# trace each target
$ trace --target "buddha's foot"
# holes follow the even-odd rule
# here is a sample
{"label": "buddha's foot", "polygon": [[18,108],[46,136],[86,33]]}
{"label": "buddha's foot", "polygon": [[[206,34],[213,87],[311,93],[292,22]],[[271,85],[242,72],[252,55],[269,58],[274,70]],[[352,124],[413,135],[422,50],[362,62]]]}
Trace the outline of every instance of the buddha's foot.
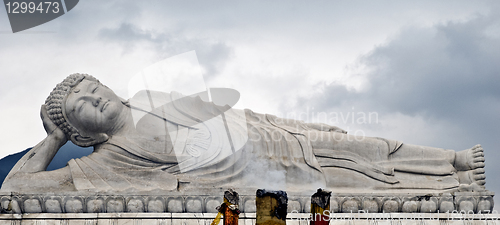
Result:
{"label": "buddha's foot", "polygon": [[485,179],[484,161],[485,161],[483,148],[479,144],[470,149],[464,150],[456,153],[455,161],[454,166],[457,170],[457,174],[459,178],[459,191],[482,191],[486,188],[484,186],[486,182]]}
{"label": "buddha's foot", "polygon": [[459,184],[460,182],[459,191],[481,191],[485,189],[485,172],[484,168],[477,168],[477,169],[466,171],[458,171],[457,174],[459,178]]}
{"label": "buddha's foot", "polygon": [[485,165],[484,162],[485,161],[483,149],[481,145],[477,145],[473,147],[456,153],[454,165],[457,171],[470,171],[479,168],[484,168]]}

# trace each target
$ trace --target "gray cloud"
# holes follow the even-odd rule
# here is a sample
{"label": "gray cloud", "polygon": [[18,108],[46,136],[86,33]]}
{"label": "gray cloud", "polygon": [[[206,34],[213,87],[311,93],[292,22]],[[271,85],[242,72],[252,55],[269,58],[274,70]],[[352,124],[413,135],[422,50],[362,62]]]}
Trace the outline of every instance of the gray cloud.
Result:
{"label": "gray cloud", "polygon": [[[451,137],[444,134],[429,134],[437,137],[432,144],[467,147],[480,142],[485,149],[487,158],[487,188],[499,192],[500,176],[493,172],[500,170],[494,160],[500,158],[500,144],[498,137],[500,133],[500,63],[500,18],[498,13],[486,16],[477,16],[466,21],[445,23],[426,28],[409,27],[383,45],[375,47],[370,53],[360,58],[359,64],[367,67],[369,72],[362,74],[368,81],[368,86],[359,90],[351,90],[340,84],[319,84],[324,91],[319,95],[299,100],[297,106],[303,107],[307,105],[321,111],[328,111],[340,109],[347,111],[354,107],[359,110],[376,111],[384,115],[394,115],[391,113],[399,113],[413,117],[420,116],[429,121],[444,121],[455,126],[454,128],[467,135],[460,137]],[[449,133],[458,133],[455,129]]]}
{"label": "gray cloud", "polygon": [[124,55],[132,51],[137,47],[142,47],[147,46],[153,51],[157,52],[157,56],[159,60],[185,52],[192,50],[196,51],[200,65],[205,69],[205,78],[210,79],[218,75],[220,70],[223,69],[225,63],[233,54],[233,48],[224,43],[219,41],[212,41],[207,39],[195,38],[188,38],[181,35],[172,35],[168,32],[148,31],[129,23],[122,23],[116,28],[104,28],[99,31],[98,36],[101,41],[117,44],[121,46]]}

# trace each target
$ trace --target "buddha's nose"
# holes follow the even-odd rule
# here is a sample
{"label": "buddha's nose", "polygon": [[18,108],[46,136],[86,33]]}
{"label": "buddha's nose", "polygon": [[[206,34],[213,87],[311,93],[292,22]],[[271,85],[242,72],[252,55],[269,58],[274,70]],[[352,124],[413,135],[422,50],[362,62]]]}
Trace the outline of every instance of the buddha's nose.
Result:
{"label": "buddha's nose", "polygon": [[96,107],[99,105],[102,100],[102,97],[97,97],[99,98],[95,98],[93,101],[93,106]]}

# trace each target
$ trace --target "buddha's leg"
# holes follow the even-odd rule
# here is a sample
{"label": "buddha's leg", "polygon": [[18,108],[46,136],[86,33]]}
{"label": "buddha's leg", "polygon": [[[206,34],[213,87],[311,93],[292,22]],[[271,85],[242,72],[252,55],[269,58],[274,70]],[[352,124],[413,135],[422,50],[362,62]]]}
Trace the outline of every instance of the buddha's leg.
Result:
{"label": "buddha's leg", "polygon": [[456,152],[454,150],[450,150],[439,148],[425,146],[421,146],[409,144],[404,144],[397,150],[389,155],[389,160],[402,160],[400,161],[409,160],[444,160],[452,165],[454,164],[455,156]]}
{"label": "buddha's leg", "polygon": [[384,140],[376,138],[355,136],[336,132],[330,132],[312,131],[308,133],[313,149],[322,149],[343,150],[353,152],[359,155],[370,159],[374,162],[389,161],[422,160],[423,163],[427,160],[441,160],[448,163],[455,168],[461,184],[474,185],[481,187],[485,185],[484,164],[484,156],[482,147],[478,145],[472,148],[457,152],[440,148],[422,146],[407,144],[403,144],[397,151],[390,153],[388,145]]}
{"label": "buddha's leg", "polygon": [[[367,166],[366,169],[371,171],[368,162],[386,161],[389,152],[387,143],[383,140],[372,138],[362,138],[337,132],[332,132],[312,131],[307,134],[318,161],[322,167],[326,180],[326,186],[331,189],[338,189],[340,190],[349,189],[377,190],[391,185],[377,178],[385,178],[382,173],[376,178],[367,174],[367,171],[361,170],[357,170],[360,168],[351,168],[349,164],[341,164],[354,156],[363,166]],[[347,151],[356,154],[346,154]],[[330,154],[332,158],[330,162]],[[345,160],[337,160],[339,159],[347,159]]]}
{"label": "buddha's leg", "polygon": [[432,147],[404,144],[398,150],[389,149],[388,143],[384,139],[369,137],[357,136],[336,132],[310,131],[308,135],[314,149],[322,149],[343,150],[353,152],[361,156],[368,158],[373,162],[396,160],[400,161],[411,160],[443,160],[453,165],[455,160],[455,151]]}
{"label": "buddha's leg", "polygon": [[375,162],[380,161],[385,161],[388,159],[389,151],[388,145],[385,141],[376,138],[356,136],[337,132],[328,132],[312,130],[313,131],[308,132],[308,137],[312,145],[313,149],[321,149],[340,150],[352,152],[357,154],[365,158],[370,159]]}
{"label": "buddha's leg", "polygon": [[448,150],[437,148],[407,144],[403,144],[400,149],[399,149],[388,157],[392,160],[419,159],[444,159],[450,163],[454,168],[459,178],[459,183],[466,185],[472,185],[469,187],[461,187],[463,188],[472,190],[476,190],[484,188],[485,181],[484,158],[484,153],[481,146],[477,145],[469,149],[457,152],[453,150]]}

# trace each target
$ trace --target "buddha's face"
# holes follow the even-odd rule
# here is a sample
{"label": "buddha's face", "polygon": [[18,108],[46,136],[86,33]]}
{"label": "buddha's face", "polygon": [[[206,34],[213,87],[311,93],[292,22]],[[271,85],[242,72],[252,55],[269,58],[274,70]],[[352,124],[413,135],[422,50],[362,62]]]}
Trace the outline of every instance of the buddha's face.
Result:
{"label": "buddha's face", "polygon": [[124,106],[121,100],[112,90],[97,82],[84,79],[70,92],[66,100],[64,108],[69,123],[77,128],[80,132],[87,133],[107,133],[115,127],[120,117],[120,113],[124,110]]}

